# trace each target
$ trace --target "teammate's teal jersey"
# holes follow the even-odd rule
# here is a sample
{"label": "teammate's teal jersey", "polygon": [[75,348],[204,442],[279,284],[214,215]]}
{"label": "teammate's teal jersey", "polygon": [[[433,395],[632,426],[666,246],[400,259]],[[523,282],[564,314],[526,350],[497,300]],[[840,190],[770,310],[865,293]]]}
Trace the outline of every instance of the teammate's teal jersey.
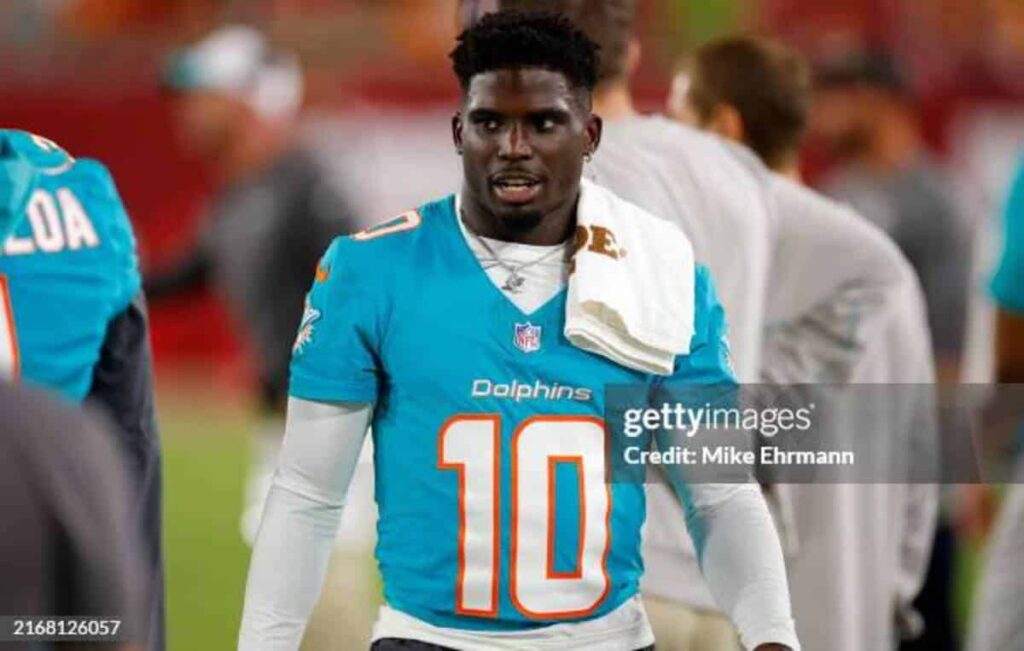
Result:
{"label": "teammate's teal jersey", "polygon": [[[513,630],[602,616],[635,595],[641,573],[640,532],[645,513],[643,485],[605,482],[604,385],[659,381],[572,346],[563,335],[566,300],[565,290],[531,314],[523,314],[489,279],[464,239],[450,197],[356,235],[335,240],[319,267],[294,350],[290,395],[316,401],[376,402],[373,419],[377,501],[379,509],[377,554],[389,606],[434,625],[464,629]],[[705,269],[698,270],[696,329],[691,355],[677,358],[675,379],[732,383],[723,336],[726,323]]]}
{"label": "teammate's teal jersey", "polygon": [[991,284],[992,291],[997,303],[1004,309],[1024,315],[1024,158],[1021,158],[1004,211],[1003,252],[998,267]]}
{"label": "teammate's teal jersey", "polygon": [[13,151],[35,168],[34,186],[21,215],[10,236],[0,244],[0,377],[16,377],[25,382],[50,388],[75,401],[86,397],[92,384],[94,366],[99,359],[109,322],[128,306],[141,287],[135,243],[129,220],[109,172],[98,161],[74,159],[52,142],[24,132],[0,131],[0,141],[7,152]]}

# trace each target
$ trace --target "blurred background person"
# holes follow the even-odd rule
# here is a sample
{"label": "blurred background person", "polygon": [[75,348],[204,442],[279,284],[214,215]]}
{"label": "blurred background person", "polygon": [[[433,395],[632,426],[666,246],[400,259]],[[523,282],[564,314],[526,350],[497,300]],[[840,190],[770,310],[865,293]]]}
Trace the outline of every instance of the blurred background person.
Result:
{"label": "blurred background person", "polygon": [[[967,316],[968,282],[971,276],[972,227],[962,218],[948,188],[948,181],[922,140],[920,122],[910,88],[893,59],[883,52],[869,50],[825,59],[817,71],[812,128],[839,163],[820,183],[825,193],[850,204],[889,233],[904,251],[917,273],[925,294],[938,378],[943,384],[958,383]],[[957,540],[952,521],[944,509],[936,536],[931,566],[917,605],[927,621],[927,632],[916,644],[905,644],[904,649],[956,649],[952,586]],[[983,503],[970,488],[965,490],[962,499]]]}
{"label": "blurred background person", "polygon": [[[350,215],[343,199],[335,193],[315,155],[294,140],[294,127],[302,99],[303,77],[295,57],[274,51],[257,30],[242,26],[229,26],[214,32],[192,46],[175,53],[165,72],[164,83],[173,98],[174,119],[182,142],[211,175],[218,190],[207,211],[201,236],[193,250],[173,267],[154,270],[146,279],[146,293],[155,301],[211,280],[225,297],[239,326],[251,338],[256,358],[261,408],[268,418],[266,442],[272,449],[285,396],[291,347],[302,313],[304,297],[318,258],[335,235],[345,232]],[[258,522],[257,498],[249,501],[242,531],[250,541]]]}
{"label": "blurred background person", "polygon": [[162,470],[161,447],[154,411],[152,367],[146,307],[141,291],[133,229],[109,171],[96,160],[75,159],[53,141],[24,131],[0,130],[0,242],[4,242],[0,259],[0,380],[11,379],[47,389],[75,403],[89,403],[103,410],[116,426],[117,442],[131,481],[129,499],[137,531],[146,543],[147,574],[151,582],[148,590],[150,649],[164,649],[164,598],[162,536]]}
{"label": "blurred background person", "polygon": [[750,148],[766,166],[775,172],[800,181],[800,148],[808,117],[811,86],[810,65],[802,56],[778,43],[754,37],[723,36],[697,49],[673,77],[666,106],[667,114],[682,123],[706,130]]}
{"label": "blurred background person", "polygon": [[[795,616],[801,641],[809,649],[895,649],[902,637],[913,637],[921,632],[911,605],[924,579],[937,510],[936,487],[899,484],[819,484],[785,486],[792,503],[798,550],[788,561]],[[669,105],[677,117],[748,146],[775,172],[799,179],[799,151],[810,107],[811,67],[804,57],[777,42],[749,36],[725,36],[699,47],[673,82]],[[934,402],[912,385],[933,384],[935,379],[923,293],[907,261],[902,262],[901,282],[888,294],[884,312],[862,340],[862,348],[848,380],[852,383],[906,384],[907,388],[891,393],[891,404],[852,414],[838,424],[854,436],[867,430],[890,447],[879,454],[883,459],[907,459],[923,445],[934,447]],[[780,358],[823,345],[809,330],[791,330],[768,337],[765,365],[774,367],[774,381],[806,382],[806,376],[778,372]]]}
{"label": "blurred background person", "polygon": [[[255,438],[241,521],[242,536],[250,544],[254,541],[280,447],[292,347],[303,316],[304,296],[311,285],[318,260],[334,237],[352,232],[356,224],[348,200],[341,194],[329,168],[314,149],[297,137],[297,123],[303,95],[303,76],[296,56],[275,49],[257,29],[235,24],[217,30],[171,56],[163,81],[173,98],[176,123],[183,142],[212,174],[217,190],[205,217],[203,231],[195,248],[172,268],[158,270],[146,278],[147,293],[155,301],[212,280],[226,301],[241,331],[249,337],[255,356],[259,389],[259,408],[264,421]],[[311,637],[328,636],[322,643],[336,647],[367,642],[376,602],[372,596],[376,582],[365,537],[353,532],[355,562],[347,565],[366,576],[347,576],[347,599],[324,606],[320,611],[333,625],[325,629],[318,615],[311,627]],[[356,493],[348,511],[373,509]],[[349,532],[342,529],[342,545]]]}
{"label": "blurred background person", "polygon": [[910,91],[890,57],[878,52],[864,52],[823,62],[816,75],[812,128],[836,160],[836,165],[820,183],[824,193],[849,204],[892,236],[917,271],[925,295],[940,381],[957,382],[966,320],[965,311],[971,254],[970,229],[960,215],[947,186],[948,182],[922,140],[919,122]]}
{"label": "blurred background person", "polygon": [[[987,550],[983,579],[976,601],[967,649],[971,651],[1005,651],[1024,647],[1024,605],[1019,597],[1024,582],[1024,485],[1024,467],[1017,449],[1018,461],[1013,483],[1009,486]],[[1003,252],[991,284],[991,291],[998,306],[996,325],[996,380],[1001,383],[1024,383],[1024,158],[1022,158],[1007,200],[1003,217]]]}
{"label": "blurred background person", "polygon": [[[120,621],[120,643],[102,645],[115,651],[141,651],[153,648],[146,641],[148,584],[144,549],[136,526],[129,479],[114,434],[97,421],[41,392],[0,381],[0,514],[0,577],[0,615],[6,617],[91,616]],[[0,642],[0,649],[24,650],[27,642]],[[32,648],[44,648],[41,644],[27,644]],[[80,645],[94,649],[98,644]],[[60,648],[80,648],[67,644]]]}

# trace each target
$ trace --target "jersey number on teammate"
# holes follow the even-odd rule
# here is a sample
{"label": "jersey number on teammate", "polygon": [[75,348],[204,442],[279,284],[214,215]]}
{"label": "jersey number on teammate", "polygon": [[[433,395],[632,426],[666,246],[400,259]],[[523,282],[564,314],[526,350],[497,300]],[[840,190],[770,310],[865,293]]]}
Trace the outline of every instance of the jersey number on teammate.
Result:
{"label": "jersey number on teammate", "polygon": [[[582,617],[597,608],[607,595],[610,585],[606,564],[610,541],[609,532],[611,494],[605,479],[604,428],[601,419],[581,416],[536,416],[519,423],[511,443],[511,510],[510,597],[517,610],[536,619]],[[500,536],[501,423],[498,415],[458,415],[448,420],[440,431],[439,448],[440,469],[458,471],[459,499],[458,571],[456,591],[456,609],[460,614],[487,617],[497,616]],[[578,526],[574,565],[556,570],[556,525],[560,493],[555,489],[559,465],[571,465],[575,472],[578,507]]]}
{"label": "jersey number on teammate", "polygon": [[0,379],[12,380],[17,379],[19,372],[19,355],[13,311],[7,279],[4,275],[0,273]]}

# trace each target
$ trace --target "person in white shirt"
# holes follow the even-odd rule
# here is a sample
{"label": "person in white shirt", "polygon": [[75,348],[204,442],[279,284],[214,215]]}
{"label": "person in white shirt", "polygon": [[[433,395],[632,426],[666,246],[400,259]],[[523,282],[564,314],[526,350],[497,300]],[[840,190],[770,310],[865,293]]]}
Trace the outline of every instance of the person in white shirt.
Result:
{"label": "person in white shirt", "polygon": [[[916,626],[911,604],[923,581],[936,520],[938,495],[935,485],[883,484],[790,485],[784,488],[791,497],[799,551],[788,563],[800,636],[808,648],[847,650],[897,648],[900,637],[912,635]],[[753,37],[737,36],[719,38],[696,50],[675,83],[670,105],[680,118],[748,146],[778,173],[799,179],[798,157],[810,92],[809,67],[800,55],[778,43]],[[856,358],[844,379],[849,382],[918,385],[936,382],[923,293],[909,264],[903,264],[900,281],[886,297],[885,308],[865,330]],[[890,433],[885,459],[909,454],[913,444],[927,435],[932,405],[924,392],[909,387],[894,390],[888,408],[850,415],[850,432],[871,430]],[[795,355],[822,358],[834,357],[833,346],[801,328],[783,328],[768,338],[763,377],[782,383],[835,380],[831,368],[795,367],[789,362]],[[844,210],[824,197],[816,197],[807,207],[817,211]],[[827,257],[811,262],[813,270],[828,266]]]}

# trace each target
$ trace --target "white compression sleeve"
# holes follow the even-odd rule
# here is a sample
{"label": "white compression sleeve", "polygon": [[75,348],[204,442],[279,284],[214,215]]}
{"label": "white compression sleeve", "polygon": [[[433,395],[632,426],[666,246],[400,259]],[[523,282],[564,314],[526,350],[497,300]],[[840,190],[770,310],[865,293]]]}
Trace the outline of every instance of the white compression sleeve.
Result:
{"label": "white compression sleeve", "polygon": [[288,405],[285,436],[251,559],[238,646],[239,651],[293,651],[299,648],[307,622],[319,597],[349,484],[354,473],[371,416],[371,405],[310,402],[292,398]]}
{"label": "white compression sleeve", "polygon": [[693,532],[702,571],[714,598],[736,625],[744,648],[751,649],[766,643],[784,644],[797,651],[799,646],[792,617],[786,571],[781,546],[764,498],[756,484],[704,484],[694,483],[679,491],[681,500],[685,506],[688,529]]}

